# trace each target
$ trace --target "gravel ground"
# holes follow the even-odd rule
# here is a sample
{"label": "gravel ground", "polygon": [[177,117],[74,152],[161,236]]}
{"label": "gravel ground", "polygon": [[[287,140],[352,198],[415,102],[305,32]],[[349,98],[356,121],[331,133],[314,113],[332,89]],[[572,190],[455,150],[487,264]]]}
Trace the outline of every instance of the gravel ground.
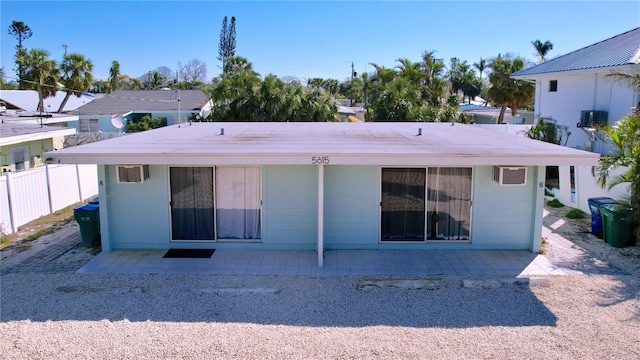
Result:
{"label": "gravel ground", "polygon": [[[565,223],[555,231],[591,253],[586,261],[610,261],[625,271],[615,275],[555,276],[532,280],[530,284],[489,277],[436,276],[405,283],[430,284],[420,289],[366,286],[371,283],[392,285],[404,282],[394,279],[376,279],[353,276],[329,277],[185,275],[90,275],[67,273],[33,273],[17,271],[21,265],[34,262],[24,253],[3,258],[4,265],[19,265],[0,276],[0,357],[4,359],[65,359],[246,358],[269,359],[296,358],[449,358],[497,359],[530,358],[639,359],[640,355],[640,259],[638,246],[619,250],[603,244],[601,240],[585,235],[589,225],[579,221]],[[63,262],[92,257],[87,252],[73,249],[50,262]],[[546,227],[563,218],[563,210],[550,209],[545,218]],[[546,256],[563,261],[562,249],[549,243]],[[35,242],[32,251],[51,248]]]}
{"label": "gravel ground", "polygon": [[187,275],[183,276],[141,275],[8,274],[1,277],[2,307],[0,327],[0,354],[9,359],[74,358],[255,358],[266,359],[299,358],[612,358],[624,359],[640,358],[640,312],[639,281],[633,275],[548,277],[548,285],[505,284],[499,287],[463,287],[461,277],[438,277],[440,286],[430,290],[387,287],[358,290],[359,277],[229,276]]}

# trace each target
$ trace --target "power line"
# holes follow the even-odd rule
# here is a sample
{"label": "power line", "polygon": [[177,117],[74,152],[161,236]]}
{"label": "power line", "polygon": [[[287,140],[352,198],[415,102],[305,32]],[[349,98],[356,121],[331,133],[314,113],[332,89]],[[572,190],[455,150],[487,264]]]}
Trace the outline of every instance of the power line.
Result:
{"label": "power line", "polygon": [[[13,77],[5,76],[5,78],[24,82],[28,83],[35,84],[45,87],[55,88],[57,91],[77,93],[89,93],[86,91],[80,90],[67,88],[63,85],[59,86],[55,86],[47,84],[41,84],[33,81],[25,80],[20,80]],[[115,96],[111,94],[101,94],[105,97],[108,97],[120,99],[133,100],[147,101],[152,102],[169,103],[178,102],[178,99],[170,100],[165,100],[149,99],[130,97],[119,96]],[[173,98],[173,92],[171,96]],[[174,90],[174,92],[178,90]]]}

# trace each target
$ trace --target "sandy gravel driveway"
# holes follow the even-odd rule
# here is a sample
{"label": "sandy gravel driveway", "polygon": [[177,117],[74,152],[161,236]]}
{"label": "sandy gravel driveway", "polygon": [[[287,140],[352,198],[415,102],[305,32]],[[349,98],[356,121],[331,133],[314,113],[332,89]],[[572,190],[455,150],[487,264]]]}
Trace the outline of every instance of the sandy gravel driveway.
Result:
{"label": "sandy gravel driveway", "polygon": [[[432,285],[420,288],[376,287],[361,286],[371,279],[354,276],[307,277],[301,276],[123,275],[85,275],[69,272],[46,274],[11,272],[0,276],[0,357],[10,359],[148,359],[252,358],[257,359],[308,358],[395,358],[549,359],[640,359],[640,282],[635,255],[623,256],[585,235],[584,225],[565,222],[553,232],[574,239],[568,247],[596,248],[583,258],[585,262],[619,261],[621,271],[608,275],[550,276],[525,282],[509,282],[502,278],[484,277],[434,276],[422,280]],[[550,260],[565,261],[562,247],[551,243],[547,250]],[[545,227],[558,222],[562,215],[555,212],[545,217]],[[86,254],[71,253],[73,260]]]}

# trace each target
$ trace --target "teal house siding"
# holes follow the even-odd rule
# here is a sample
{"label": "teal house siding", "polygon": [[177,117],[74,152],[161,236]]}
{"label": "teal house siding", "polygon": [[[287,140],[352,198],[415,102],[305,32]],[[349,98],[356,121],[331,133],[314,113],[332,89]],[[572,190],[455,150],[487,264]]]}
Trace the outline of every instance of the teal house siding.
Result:
{"label": "teal house siding", "polygon": [[292,166],[262,166],[263,196],[262,214],[263,226],[263,242],[265,248],[279,249],[315,249],[317,245],[318,193],[318,170],[316,166],[296,165]]}
{"label": "teal house siding", "polygon": [[[108,181],[106,204],[110,226],[108,230],[111,249],[133,249],[170,248],[170,223],[167,166],[149,166],[150,177],[142,183],[117,183],[116,166],[105,166],[105,170]],[[101,195],[101,213],[103,206],[103,199]]]}
{"label": "teal house siding", "polygon": [[499,249],[530,249],[533,232],[534,209],[533,205],[537,189],[536,167],[528,167],[527,174],[527,186],[501,186],[492,180],[492,166],[476,166],[474,176],[474,192],[471,240],[474,248]]}
{"label": "teal house siding", "polygon": [[[154,165],[149,167],[150,177],[140,184],[117,183],[116,166],[104,165],[99,172],[102,234],[105,251],[120,249],[216,248],[279,249],[316,249],[318,229],[318,167],[309,165],[274,165],[262,166],[262,242],[171,241],[168,172],[168,166]],[[324,173],[324,249],[531,249],[536,231],[534,221],[537,213],[542,211],[539,199],[540,191],[536,186],[540,170],[536,167],[528,167],[526,186],[501,186],[492,180],[492,166],[475,166],[473,172],[473,196],[471,242],[449,243],[445,242],[387,243],[380,242],[380,166],[325,165]]]}
{"label": "teal house siding", "polygon": [[325,166],[324,215],[324,243],[326,249],[353,249],[374,248],[378,247],[379,231],[379,196],[380,166],[337,166]]}

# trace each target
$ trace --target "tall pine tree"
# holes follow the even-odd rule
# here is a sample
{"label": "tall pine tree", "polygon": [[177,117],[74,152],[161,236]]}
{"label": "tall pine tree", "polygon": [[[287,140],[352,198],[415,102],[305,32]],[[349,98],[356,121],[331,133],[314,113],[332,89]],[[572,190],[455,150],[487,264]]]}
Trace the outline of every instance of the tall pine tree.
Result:
{"label": "tall pine tree", "polygon": [[223,74],[227,73],[226,65],[229,59],[235,56],[236,42],[235,17],[230,18],[232,23],[228,24],[228,20],[226,16],[225,16],[222,22],[222,26],[220,34],[219,47],[219,54],[218,58],[222,63]]}

